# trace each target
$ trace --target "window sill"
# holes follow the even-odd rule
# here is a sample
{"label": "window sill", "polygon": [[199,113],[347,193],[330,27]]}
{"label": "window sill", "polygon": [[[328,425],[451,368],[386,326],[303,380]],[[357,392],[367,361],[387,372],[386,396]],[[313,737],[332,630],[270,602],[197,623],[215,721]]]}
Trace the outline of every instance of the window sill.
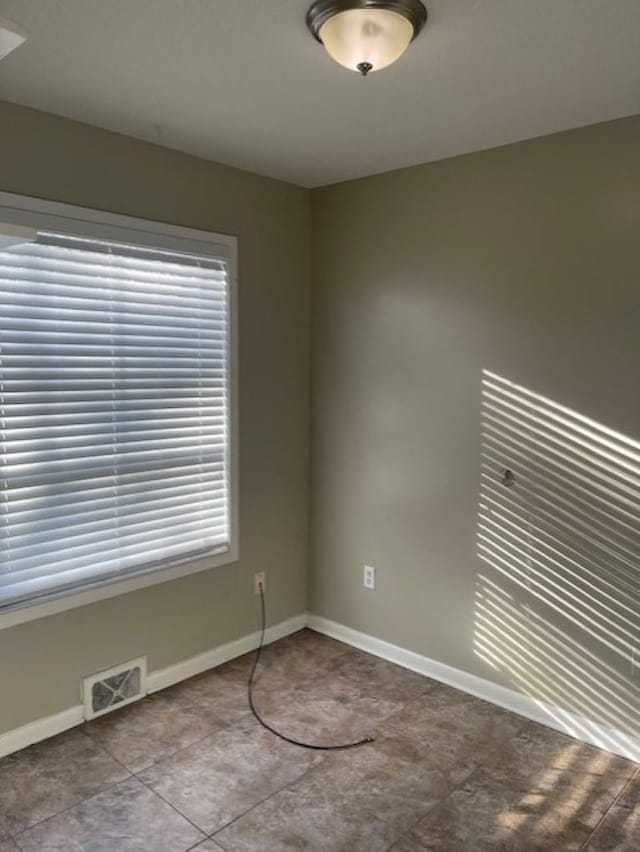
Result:
{"label": "window sill", "polygon": [[115,597],[232,563],[238,560],[237,548],[233,546],[229,551],[216,555],[202,556],[195,559],[184,559],[162,568],[156,568],[147,572],[121,578],[115,578],[85,590],[62,593],[58,596],[0,611],[0,631],[25,623],[111,598]]}

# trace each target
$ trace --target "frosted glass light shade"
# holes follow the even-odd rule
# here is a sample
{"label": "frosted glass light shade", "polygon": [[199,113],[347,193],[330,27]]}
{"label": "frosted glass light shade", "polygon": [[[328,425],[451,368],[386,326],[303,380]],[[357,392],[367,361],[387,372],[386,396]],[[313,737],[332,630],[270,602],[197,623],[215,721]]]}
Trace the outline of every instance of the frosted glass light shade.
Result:
{"label": "frosted glass light shade", "polygon": [[346,10],[335,15],[327,20],[319,30],[319,37],[330,56],[337,62],[345,67],[355,71],[361,71],[363,66],[372,66],[367,70],[375,71],[386,67],[396,61],[406,50],[414,36],[414,27],[407,18],[395,12],[380,8]]}

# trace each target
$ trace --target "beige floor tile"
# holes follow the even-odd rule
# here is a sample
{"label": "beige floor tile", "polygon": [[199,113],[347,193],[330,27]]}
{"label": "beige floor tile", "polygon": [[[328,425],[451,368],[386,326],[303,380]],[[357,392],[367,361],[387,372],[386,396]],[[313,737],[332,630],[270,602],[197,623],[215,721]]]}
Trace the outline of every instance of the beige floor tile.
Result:
{"label": "beige floor tile", "polygon": [[394,852],[420,852],[424,850],[445,850],[449,852],[536,852],[540,850],[562,850],[566,852],[579,852],[592,830],[576,818],[571,808],[566,806],[562,790],[554,790],[544,793],[534,791],[521,793],[487,776],[480,770],[475,772],[441,804],[436,807],[393,847]]}
{"label": "beige floor tile", "polygon": [[[300,684],[315,680],[333,671],[352,650],[348,645],[308,629],[305,629],[265,648],[261,660],[261,665],[272,677],[283,676]],[[248,655],[251,661],[253,655]]]}
{"label": "beige floor tile", "polygon": [[337,674],[350,681],[352,689],[357,689],[362,696],[405,703],[428,693],[437,686],[436,682],[416,673],[364,652],[352,649],[338,663]]}
{"label": "beige floor tile", "polygon": [[252,720],[225,729],[142,773],[142,780],[207,833],[212,834],[256,804],[298,778],[319,760],[318,754],[286,744],[266,731]]}
{"label": "beige floor tile", "polygon": [[71,806],[104,788],[127,777],[129,773],[92,740],[78,729],[70,731],[5,758],[0,763],[0,824],[7,835],[13,835]]}
{"label": "beige floor tile", "polygon": [[172,808],[135,779],[128,779],[33,828],[16,838],[23,852],[104,852],[187,852],[204,836]]}
{"label": "beige floor tile", "polygon": [[524,728],[488,756],[482,766],[486,774],[514,790],[547,796],[562,797],[566,814],[588,826],[595,827],[636,770],[634,763],[581,742],[536,723],[526,722]]}
{"label": "beige floor tile", "polygon": [[228,852],[248,852],[254,850],[304,849],[313,852],[382,852],[451,791],[451,774],[422,760],[416,751],[406,750],[404,742],[388,739],[351,751],[333,754],[302,778],[236,821],[217,835],[216,839]]}
{"label": "beige floor tile", "polygon": [[448,767],[454,767],[459,783],[490,754],[521,729],[526,721],[491,704],[445,686],[437,686],[423,696],[408,703],[398,712],[382,722],[377,729],[379,734],[399,737],[406,741],[408,747],[416,749],[425,760]]}
{"label": "beige floor tile", "polygon": [[224,727],[224,723],[217,719],[211,711],[204,707],[195,704],[179,693],[169,691],[149,696],[141,701],[104,716],[86,725],[82,730],[132,772],[138,772],[212,734]]}
{"label": "beige floor tile", "polygon": [[336,672],[317,683],[309,683],[280,690],[268,690],[258,685],[255,690],[254,699],[258,711],[267,722],[285,735],[307,742],[324,745],[336,745],[359,740],[372,734],[378,724],[399,710],[403,705],[401,701],[375,697],[374,692],[365,695],[357,683],[346,674]]}
{"label": "beige floor tile", "polygon": [[[264,648],[255,680],[256,700],[289,692],[293,686],[297,688],[323,679],[337,668],[340,662],[350,651],[348,646],[309,630],[303,630]],[[244,718],[250,713],[247,700],[247,682],[256,654],[251,653],[223,665],[172,688],[225,723],[235,722]]]}
{"label": "beige floor tile", "polygon": [[637,852],[640,848],[640,775],[638,775],[629,783],[616,803],[609,811],[595,832],[586,848],[591,852]]}
{"label": "beige floor tile", "polygon": [[245,675],[239,676],[237,670],[229,670],[226,665],[190,679],[166,691],[173,695],[181,695],[199,707],[205,712],[225,723],[233,723],[247,717],[250,712],[247,700],[247,685]]}

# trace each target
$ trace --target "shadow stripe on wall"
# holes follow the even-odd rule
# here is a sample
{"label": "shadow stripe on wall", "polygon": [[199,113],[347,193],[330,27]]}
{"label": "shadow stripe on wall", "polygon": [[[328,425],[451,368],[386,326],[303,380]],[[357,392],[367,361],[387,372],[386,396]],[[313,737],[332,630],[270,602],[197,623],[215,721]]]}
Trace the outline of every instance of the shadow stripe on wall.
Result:
{"label": "shadow stripe on wall", "polygon": [[586,718],[636,736],[640,727],[640,447],[638,442],[511,381],[485,370],[482,379],[482,460],[477,536],[478,555],[486,567],[476,578],[474,651],[484,662],[506,675],[514,687],[535,699],[569,710],[577,708]]}

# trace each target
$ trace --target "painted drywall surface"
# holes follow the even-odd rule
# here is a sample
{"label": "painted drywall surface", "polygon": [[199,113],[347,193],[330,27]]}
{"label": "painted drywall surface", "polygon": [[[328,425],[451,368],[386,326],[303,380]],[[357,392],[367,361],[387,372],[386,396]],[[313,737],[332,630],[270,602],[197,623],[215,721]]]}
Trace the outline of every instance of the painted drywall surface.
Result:
{"label": "painted drywall surface", "polygon": [[307,191],[56,117],[5,103],[0,105],[0,190],[18,193],[239,236],[240,562],[30,623],[0,631],[0,733],[78,703],[82,676],[140,655],[147,654],[151,671],[254,631],[259,625],[259,608],[252,587],[252,573],[267,570],[269,618],[273,623],[305,611],[306,598],[309,401],[309,196]]}
{"label": "painted drywall surface", "polygon": [[[313,191],[312,196],[312,504],[310,611],[361,631],[633,733],[640,727],[638,680],[632,681],[628,656],[639,636],[639,496],[630,492],[624,529],[611,520],[612,547],[624,562],[610,572],[601,547],[587,563],[588,532],[581,526],[578,564],[571,563],[575,541],[561,539],[541,587],[534,588],[528,560],[536,555],[520,528],[524,580],[517,577],[513,548],[501,559],[481,558],[482,377],[486,369],[571,410],[570,420],[580,414],[638,441],[640,432],[640,116]],[[575,493],[577,432],[570,428],[569,497]],[[362,565],[377,567],[377,589],[363,589]],[[538,484],[560,500],[563,478]],[[616,496],[630,484],[614,475]],[[584,503],[576,504],[574,524],[580,527]],[[587,493],[592,458],[584,458]],[[638,445],[630,450],[637,474]],[[489,484],[502,495],[497,479]]]}

